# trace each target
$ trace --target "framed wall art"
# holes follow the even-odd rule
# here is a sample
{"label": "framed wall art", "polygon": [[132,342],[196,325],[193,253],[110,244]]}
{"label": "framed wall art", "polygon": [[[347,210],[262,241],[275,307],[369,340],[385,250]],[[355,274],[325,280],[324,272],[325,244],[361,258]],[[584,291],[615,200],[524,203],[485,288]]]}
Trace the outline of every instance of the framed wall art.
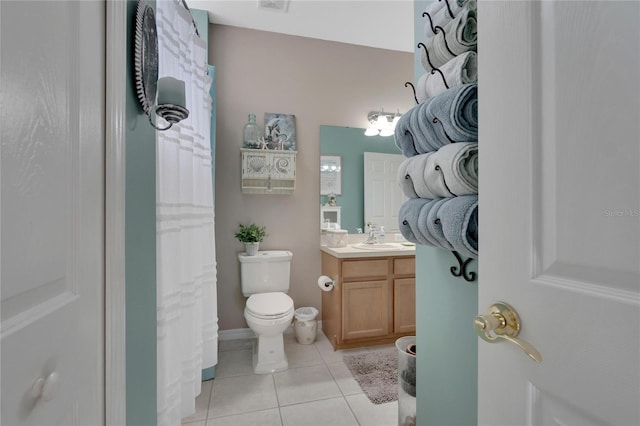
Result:
{"label": "framed wall art", "polygon": [[264,119],[265,141],[268,150],[280,150],[297,151],[295,116],[296,115],[275,113],[265,113]]}

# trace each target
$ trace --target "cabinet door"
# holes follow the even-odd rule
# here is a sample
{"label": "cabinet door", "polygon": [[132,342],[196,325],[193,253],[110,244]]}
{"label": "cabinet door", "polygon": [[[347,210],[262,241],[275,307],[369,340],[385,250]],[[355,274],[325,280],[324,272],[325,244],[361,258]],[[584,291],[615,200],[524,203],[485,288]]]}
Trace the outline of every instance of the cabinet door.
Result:
{"label": "cabinet door", "polygon": [[272,177],[276,179],[295,179],[295,172],[296,168],[295,163],[295,153],[283,151],[281,152],[269,153],[268,161],[270,165],[270,169],[269,171]]}
{"label": "cabinet door", "polygon": [[415,278],[394,279],[394,333],[408,333],[415,332],[416,313],[415,292]]}
{"label": "cabinet door", "polygon": [[373,281],[351,282],[343,283],[343,321],[342,328],[343,340],[382,336],[388,335],[389,331],[388,291],[387,280]]}
{"label": "cabinet door", "polygon": [[258,152],[245,151],[242,153],[243,167],[243,177],[256,179],[257,178],[267,178],[269,173],[269,162],[270,158],[268,157],[267,153],[258,151]]}

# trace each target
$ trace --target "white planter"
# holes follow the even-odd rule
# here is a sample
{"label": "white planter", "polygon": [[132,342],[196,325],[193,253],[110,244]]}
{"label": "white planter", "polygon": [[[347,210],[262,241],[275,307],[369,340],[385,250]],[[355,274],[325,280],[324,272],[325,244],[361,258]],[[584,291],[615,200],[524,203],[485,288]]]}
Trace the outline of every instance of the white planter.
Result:
{"label": "white planter", "polygon": [[259,247],[259,242],[255,242],[257,243],[245,243],[245,251],[248,256],[254,256],[257,254]]}

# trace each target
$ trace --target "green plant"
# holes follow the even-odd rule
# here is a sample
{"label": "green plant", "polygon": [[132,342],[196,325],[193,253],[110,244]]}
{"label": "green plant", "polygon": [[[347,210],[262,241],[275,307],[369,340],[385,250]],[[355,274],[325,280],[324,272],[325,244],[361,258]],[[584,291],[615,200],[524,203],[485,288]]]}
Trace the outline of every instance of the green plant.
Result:
{"label": "green plant", "polygon": [[259,226],[255,224],[243,225],[245,224],[239,224],[239,231],[235,233],[235,237],[242,243],[254,243],[261,242],[267,235],[265,226]]}

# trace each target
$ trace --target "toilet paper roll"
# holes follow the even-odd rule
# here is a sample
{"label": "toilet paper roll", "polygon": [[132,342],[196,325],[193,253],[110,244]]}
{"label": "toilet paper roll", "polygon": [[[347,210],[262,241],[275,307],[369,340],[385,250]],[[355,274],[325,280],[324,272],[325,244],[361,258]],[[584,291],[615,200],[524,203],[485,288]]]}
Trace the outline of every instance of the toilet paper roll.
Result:
{"label": "toilet paper roll", "polygon": [[331,291],[334,287],[334,282],[330,277],[323,275],[318,278],[318,286],[324,291]]}

